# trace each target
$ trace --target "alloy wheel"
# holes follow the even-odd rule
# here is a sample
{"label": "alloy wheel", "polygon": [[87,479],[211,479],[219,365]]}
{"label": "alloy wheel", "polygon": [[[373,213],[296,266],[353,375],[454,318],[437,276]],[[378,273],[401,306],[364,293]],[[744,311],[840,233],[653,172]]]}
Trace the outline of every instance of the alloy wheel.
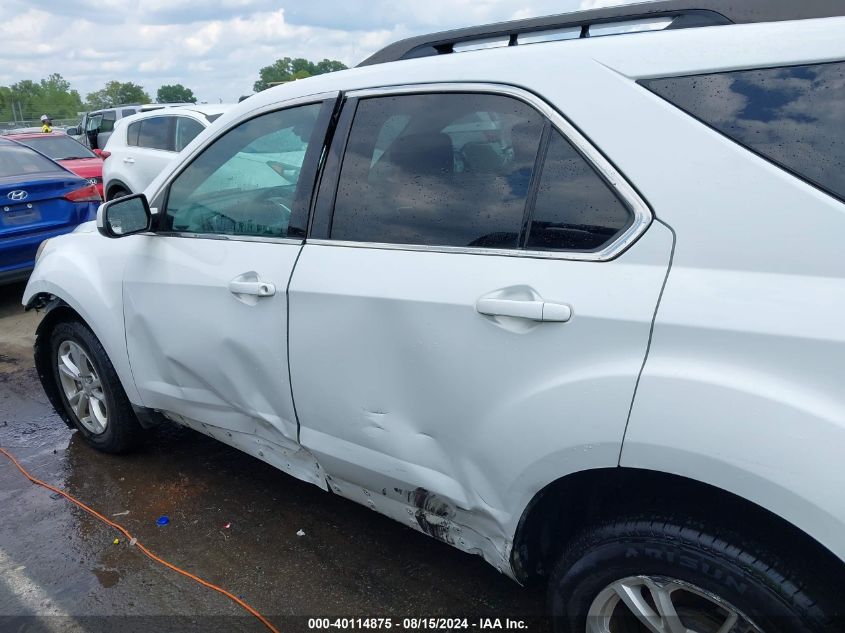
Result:
{"label": "alloy wheel", "polygon": [[752,621],[736,608],[713,593],[682,581],[662,577],[634,576],[613,582],[600,592],[594,600],[588,612],[586,633],[764,633]]}
{"label": "alloy wheel", "polygon": [[108,409],[100,378],[88,355],[80,345],[70,340],[65,340],[58,347],[57,361],[58,373],[63,391],[72,410],[83,427],[92,434],[99,435],[105,432],[108,424]]}

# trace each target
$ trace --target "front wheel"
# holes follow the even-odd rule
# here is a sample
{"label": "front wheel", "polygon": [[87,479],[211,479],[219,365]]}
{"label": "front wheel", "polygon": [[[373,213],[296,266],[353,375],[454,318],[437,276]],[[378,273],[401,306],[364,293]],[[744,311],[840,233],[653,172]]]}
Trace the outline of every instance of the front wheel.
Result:
{"label": "front wheel", "polygon": [[66,413],[88,444],[102,451],[110,453],[123,453],[133,448],[142,440],[143,431],[139,424],[112,364],[99,341],[89,328],[76,320],[57,324],[50,336],[51,362],[56,389]]}
{"label": "front wheel", "polygon": [[[712,529],[683,516],[656,519],[644,517],[613,521],[587,529],[568,547],[550,580],[549,601],[557,632],[564,633],[830,633],[841,630],[834,622],[836,603],[825,595],[824,581],[784,561],[780,556],[729,531]],[[789,551],[791,543],[783,543],[784,551]]]}

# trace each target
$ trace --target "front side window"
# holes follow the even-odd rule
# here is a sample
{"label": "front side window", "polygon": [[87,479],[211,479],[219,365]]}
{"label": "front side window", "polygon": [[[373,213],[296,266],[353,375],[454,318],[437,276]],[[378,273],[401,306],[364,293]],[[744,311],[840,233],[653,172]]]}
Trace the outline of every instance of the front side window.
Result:
{"label": "front side window", "polygon": [[300,174],[322,104],[311,104],[270,113],[248,120],[222,135],[201,153],[172,183],[161,230],[186,233],[280,238],[287,237],[292,210],[299,201],[296,191],[300,185]]}
{"label": "front side window", "polygon": [[645,80],[640,81],[647,88],[737,142],[839,198],[845,201],[845,141],[843,137],[845,92],[845,62],[818,64]]}
{"label": "front side window", "polygon": [[115,111],[107,111],[103,113],[102,120],[99,127],[99,132],[109,132],[113,131],[114,126],[116,119],[116,115]]}
{"label": "front side window", "polygon": [[525,103],[509,97],[489,94],[444,93],[365,98],[358,103],[340,174],[330,234],[331,239],[401,244],[490,248],[517,248],[522,228],[529,188],[544,125],[542,116]]}
{"label": "front side window", "polygon": [[86,131],[89,132],[97,131],[100,127],[103,117],[102,113],[97,113],[88,117],[86,125]]}
{"label": "front side window", "polygon": [[173,143],[171,127],[173,117],[161,116],[140,120],[140,129],[137,143],[139,147],[169,151],[173,151]]}
{"label": "front side window", "polygon": [[186,146],[201,132],[205,129],[198,121],[184,116],[176,117],[175,144],[175,151],[179,152]]}

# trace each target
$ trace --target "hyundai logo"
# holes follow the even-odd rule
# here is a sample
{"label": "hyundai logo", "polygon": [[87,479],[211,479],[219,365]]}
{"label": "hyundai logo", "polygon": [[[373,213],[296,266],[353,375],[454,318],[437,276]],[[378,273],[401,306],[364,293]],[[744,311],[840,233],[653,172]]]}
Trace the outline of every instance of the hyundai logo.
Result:
{"label": "hyundai logo", "polygon": [[15,190],[7,193],[7,198],[13,201],[21,201],[25,200],[28,196],[27,191],[23,190]]}

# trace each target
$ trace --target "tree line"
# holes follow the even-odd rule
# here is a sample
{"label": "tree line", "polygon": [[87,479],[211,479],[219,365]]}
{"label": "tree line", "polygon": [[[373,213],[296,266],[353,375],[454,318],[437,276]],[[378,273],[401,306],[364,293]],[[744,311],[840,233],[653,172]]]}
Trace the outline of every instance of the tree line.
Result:
{"label": "tree line", "polygon": [[[102,89],[87,94],[84,101],[78,91],[71,88],[71,84],[58,73],[54,73],[38,81],[22,80],[8,86],[0,86],[0,122],[7,121],[37,120],[42,114],[48,114],[54,119],[73,119],[79,112],[132,103],[149,103],[154,101],[141,85],[132,82],[108,81]],[[254,84],[253,89],[258,92],[277,84],[329,72],[346,69],[345,65],[339,61],[326,59],[316,62],[300,58],[285,57],[259,70],[259,79]],[[177,83],[159,87],[155,96],[155,103],[196,103],[197,99],[191,89]]]}

